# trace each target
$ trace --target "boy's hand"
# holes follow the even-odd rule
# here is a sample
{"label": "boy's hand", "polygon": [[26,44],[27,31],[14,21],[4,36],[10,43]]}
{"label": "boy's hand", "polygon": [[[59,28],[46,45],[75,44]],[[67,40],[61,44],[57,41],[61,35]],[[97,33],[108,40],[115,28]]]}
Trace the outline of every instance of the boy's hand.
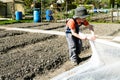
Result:
{"label": "boy's hand", "polygon": [[85,40],[87,40],[87,36],[84,34],[80,32],[79,33],[80,39]]}
{"label": "boy's hand", "polygon": [[90,40],[95,40],[96,38],[96,36],[92,35],[93,36],[88,36],[87,39]]}
{"label": "boy's hand", "polygon": [[85,36],[81,36],[82,41],[83,40],[87,40],[87,36],[83,35]]}

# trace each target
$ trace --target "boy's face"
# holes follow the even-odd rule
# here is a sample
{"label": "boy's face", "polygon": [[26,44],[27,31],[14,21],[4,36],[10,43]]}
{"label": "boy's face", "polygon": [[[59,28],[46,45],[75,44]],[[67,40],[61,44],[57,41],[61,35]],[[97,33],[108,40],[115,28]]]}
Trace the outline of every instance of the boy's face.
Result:
{"label": "boy's face", "polygon": [[76,20],[78,24],[82,24],[80,23],[83,22],[87,19],[85,18],[77,18],[77,20]]}

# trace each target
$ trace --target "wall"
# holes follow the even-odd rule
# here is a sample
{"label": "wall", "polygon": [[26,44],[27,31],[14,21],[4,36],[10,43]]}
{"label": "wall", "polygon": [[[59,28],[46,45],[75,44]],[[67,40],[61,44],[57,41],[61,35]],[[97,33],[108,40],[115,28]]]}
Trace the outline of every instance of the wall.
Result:
{"label": "wall", "polygon": [[[12,16],[12,2],[8,2],[7,1],[6,6],[0,7],[0,12],[3,12],[1,13],[0,13],[0,17],[7,17],[11,18]],[[15,5],[15,11],[21,11],[24,16],[25,13],[24,4],[21,2],[16,2]]]}
{"label": "wall", "polygon": [[16,3],[15,6],[15,10],[17,11],[21,11],[24,16],[25,12],[24,6],[25,8],[24,4],[20,3]]}

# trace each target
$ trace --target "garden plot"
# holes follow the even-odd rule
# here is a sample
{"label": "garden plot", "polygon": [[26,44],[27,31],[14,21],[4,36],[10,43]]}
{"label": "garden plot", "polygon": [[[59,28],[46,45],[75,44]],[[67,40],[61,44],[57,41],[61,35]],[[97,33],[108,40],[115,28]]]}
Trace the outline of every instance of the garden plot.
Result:
{"label": "garden plot", "polygon": [[[40,75],[44,74],[46,75],[42,78],[37,78],[39,79],[37,80],[45,80],[43,78],[46,78],[46,80],[47,80],[51,79],[49,78],[52,77],[55,75],[51,76],[47,75],[47,73],[53,71],[54,71],[55,73],[56,69],[60,69],[61,65],[67,61],[68,61],[68,49],[66,40],[64,36],[55,35],[38,33],[33,33],[20,31],[0,29],[0,71],[0,79],[3,80],[28,80],[33,79],[37,75],[42,76]],[[17,24],[7,25],[7,27],[15,27],[28,29],[40,29],[49,30],[60,31],[64,32],[64,23],[48,23],[50,24],[42,23],[37,23],[37,24],[32,23],[26,24],[28,23],[20,23],[22,24]],[[94,24],[95,32],[97,35],[111,36],[118,36],[120,32],[120,25],[118,24]],[[84,41],[86,42],[83,45],[83,50],[81,55],[83,58],[92,55],[88,52],[90,52],[89,47],[90,47],[88,41]],[[85,28],[80,27],[82,28],[82,32],[88,33],[88,30]],[[86,54],[84,57],[82,54]],[[57,71],[56,74],[58,74]],[[36,28],[35,27],[36,24]]]}
{"label": "garden plot", "polygon": [[[11,31],[1,30],[0,32],[2,32],[0,40],[0,60],[0,76],[2,80],[4,80],[11,79],[9,80],[20,78],[21,80],[24,79],[29,76],[29,78],[33,77],[33,75],[38,74],[42,74],[46,72],[46,70],[49,70],[53,68],[53,69],[57,67],[57,66],[62,64],[63,62],[67,60],[67,55],[66,57],[67,51],[67,45],[63,45],[66,43],[65,37],[61,37],[54,35],[39,34],[35,33],[30,33],[15,31]],[[8,34],[11,33],[12,33],[12,35]],[[20,34],[15,34],[18,33]]]}

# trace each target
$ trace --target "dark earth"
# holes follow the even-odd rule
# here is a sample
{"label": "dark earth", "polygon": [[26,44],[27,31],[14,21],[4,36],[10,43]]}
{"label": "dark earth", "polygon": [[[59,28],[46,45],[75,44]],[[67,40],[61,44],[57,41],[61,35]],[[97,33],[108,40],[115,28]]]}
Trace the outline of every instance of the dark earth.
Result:
{"label": "dark earth", "polygon": [[[34,33],[20,31],[10,30],[0,29],[0,80],[49,80],[56,75],[72,68],[74,67],[70,64],[68,53],[68,48],[65,36],[53,35],[50,34]],[[23,23],[15,24],[3,25],[1,26],[8,27],[17,27],[21,28],[38,29],[51,30],[60,31],[64,32],[64,29],[65,23],[51,23],[47,22],[49,23]],[[120,36],[120,24],[104,23],[92,23],[94,26],[95,31],[96,35],[103,36],[110,36],[114,37],[116,36]],[[92,54],[91,53],[90,46],[88,42],[88,40],[84,41],[83,40],[83,44],[82,53],[79,55],[83,58],[83,62],[81,64],[85,62],[89,59]],[[81,29],[83,33],[89,33],[89,30],[83,26],[82,25]]]}

